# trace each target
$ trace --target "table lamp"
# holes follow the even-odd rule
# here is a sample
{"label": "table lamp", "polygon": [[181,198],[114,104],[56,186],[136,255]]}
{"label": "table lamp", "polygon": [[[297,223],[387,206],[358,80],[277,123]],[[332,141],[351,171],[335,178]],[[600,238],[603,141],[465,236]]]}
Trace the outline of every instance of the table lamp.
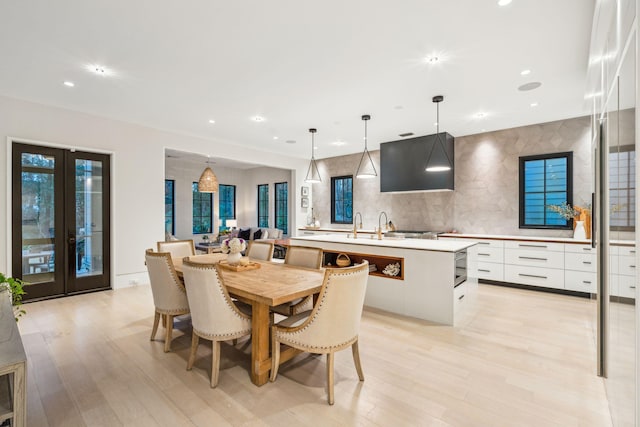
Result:
{"label": "table lamp", "polygon": [[235,229],[237,226],[237,220],[235,219],[227,219],[225,222],[226,227],[231,229]]}

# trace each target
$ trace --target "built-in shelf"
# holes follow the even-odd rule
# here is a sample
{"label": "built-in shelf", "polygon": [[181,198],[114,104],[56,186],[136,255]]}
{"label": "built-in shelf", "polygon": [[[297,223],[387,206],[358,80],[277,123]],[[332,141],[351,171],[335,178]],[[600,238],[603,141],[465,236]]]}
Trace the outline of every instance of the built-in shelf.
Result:
{"label": "built-in shelf", "polygon": [[[376,271],[370,271],[368,275],[379,277],[381,277],[398,280],[404,280],[404,258],[387,256],[339,251],[329,251],[325,250],[323,264],[325,266],[336,267],[336,259],[341,252],[345,254],[351,259],[351,265],[362,263],[366,259],[370,265],[376,265]],[[383,269],[390,264],[394,264],[397,263],[400,265],[400,273],[396,276],[390,276],[382,273]]]}
{"label": "built-in shelf", "polygon": [[0,376],[0,423],[4,422],[4,421],[13,417],[12,401],[12,397],[10,384],[9,379],[9,374]]}

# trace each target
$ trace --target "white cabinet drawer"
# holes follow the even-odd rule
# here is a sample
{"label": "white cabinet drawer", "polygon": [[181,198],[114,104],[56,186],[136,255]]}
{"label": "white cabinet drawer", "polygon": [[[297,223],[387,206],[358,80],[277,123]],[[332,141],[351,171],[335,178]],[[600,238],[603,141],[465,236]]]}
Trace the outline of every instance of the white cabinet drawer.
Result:
{"label": "white cabinet drawer", "polygon": [[504,273],[505,281],[514,283],[545,287],[551,288],[564,289],[564,270],[540,267],[509,265],[505,265]]}
{"label": "white cabinet drawer", "polygon": [[505,254],[505,264],[540,267],[564,269],[564,252],[552,252],[536,250],[522,249],[506,249]]}
{"label": "white cabinet drawer", "polygon": [[457,311],[461,305],[465,303],[465,299],[469,290],[469,283],[470,282],[466,281],[454,288],[454,311]]}
{"label": "white cabinet drawer", "polygon": [[572,270],[588,272],[596,272],[596,267],[597,259],[595,253],[565,253],[565,270]]}
{"label": "white cabinet drawer", "polygon": [[504,263],[504,250],[503,248],[487,246],[477,247],[476,245],[475,249],[474,254],[478,262],[485,262]]}
{"label": "white cabinet drawer", "polygon": [[575,291],[594,293],[596,293],[597,289],[597,276],[595,272],[567,271],[565,271],[565,289]]}
{"label": "white cabinet drawer", "polygon": [[624,256],[620,255],[611,257],[611,272],[623,275],[631,276],[635,276],[636,272],[636,260],[635,256]]}
{"label": "white cabinet drawer", "polygon": [[629,276],[615,276],[615,274],[612,278],[611,295],[624,297],[631,298],[635,299],[636,293],[636,288],[635,277]]}
{"label": "white cabinet drawer", "polygon": [[480,249],[481,248],[491,247],[494,248],[504,248],[504,242],[500,240],[485,240],[469,239],[470,241],[474,241],[477,243],[476,247]]}
{"label": "white cabinet drawer", "polygon": [[597,251],[596,249],[591,247],[591,245],[570,244],[566,244],[564,245],[565,251],[565,253],[594,253],[594,255]]}
{"label": "white cabinet drawer", "polygon": [[631,246],[612,246],[612,248],[617,248],[617,253],[622,256],[635,256],[636,254],[636,248]]}
{"label": "white cabinet drawer", "polygon": [[537,250],[559,252],[564,252],[564,244],[560,243],[547,242],[513,241],[507,241],[505,244],[505,248],[510,249]]}
{"label": "white cabinet drawer", "polygon": [[482,279],[498,281],[504,281],[504,268],[503,264],[489,263],[482,262],[478,261],[477,264],[477,278]]}

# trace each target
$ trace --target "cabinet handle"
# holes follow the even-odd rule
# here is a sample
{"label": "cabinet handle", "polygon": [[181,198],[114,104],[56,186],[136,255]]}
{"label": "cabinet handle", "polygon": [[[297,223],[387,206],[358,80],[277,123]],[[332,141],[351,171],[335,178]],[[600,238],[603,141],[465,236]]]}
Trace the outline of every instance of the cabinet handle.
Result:
{"label": "cabinet handle", "polygon": [[459,295],[458,300],[462,300],[463,299],[465,295],[464,294],[460,296]]}
{"label": "cabinet handle", "polygon": [[630,286],[630,289],[635,289],[636,287],[637,286],[634,285]]}
{"label": "cabinet handle", "polygon": [[529,274],[525,274],[519,273],[519,276],[526,277],[539,278],[543,279],[547,279],[547,276],[533,275]]}
{"label": "cabinet handle", "polygon": [[519,256],[519,259],[536,260],[547,261],[547,259],[545,258],[535,257],[531,257]]}
{"label": "cabinet handle", "polygon": [[634,250],[630,250],[630,253],[634,254],[637,252]]}
{"label": "cabinet handle", "polygon": [[492,272],[490,270],[482,269],[478,269],[479,272],[484,272],[488,273]]}
{"label": "cabinet handle", "polygon": [[633,265],[628,266],[631,268],[635,268],[637,266]]}
{"label": "cabinet handle", "polygon": [[519,244],[519,247],[526,247],[543,248],[547,248],[547,246],[546,245],[542,245],[526,244]]}
{"label": "cabinet handle", "polygon": [[590,251],[593,249],[591,248],[583,248],[584,251]]}
{"label": "cabinet handle", "polygon": [[590,284],[593,282],[589,281],[583,281],[584,284]]}
{"label": "cabinet handle", "polygon": [[583,261],[583,264],[591,265],[592,263],[589,261]]}
{"label": "cabinet handle", "polygon": [[478,253],[478,255],[483,256],[489,256],[492,254],[484,253]]}
{"label": "cabinet handle", "polygon": [[488,242],[477,242],[477,244],[482,245],[490,245],[490,243]]}

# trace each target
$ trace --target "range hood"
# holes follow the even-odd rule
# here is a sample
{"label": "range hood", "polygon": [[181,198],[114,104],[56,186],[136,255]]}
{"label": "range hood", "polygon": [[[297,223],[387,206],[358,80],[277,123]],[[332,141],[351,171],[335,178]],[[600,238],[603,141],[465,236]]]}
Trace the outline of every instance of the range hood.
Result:
{"label": "range hood", "polygon": [[[438,140],[438,135],[434,134],[430,135],[382,143],[380,145],[380,184],[381,192],[414,192],[437,191],[454,191],[454,137],[448,133],[442,132],[439,136],[442,145]],[[430,152],[433,156],[437,156],[448,157],[452,166],[450,170],[438,172],[429,172],[425,171]]]}

